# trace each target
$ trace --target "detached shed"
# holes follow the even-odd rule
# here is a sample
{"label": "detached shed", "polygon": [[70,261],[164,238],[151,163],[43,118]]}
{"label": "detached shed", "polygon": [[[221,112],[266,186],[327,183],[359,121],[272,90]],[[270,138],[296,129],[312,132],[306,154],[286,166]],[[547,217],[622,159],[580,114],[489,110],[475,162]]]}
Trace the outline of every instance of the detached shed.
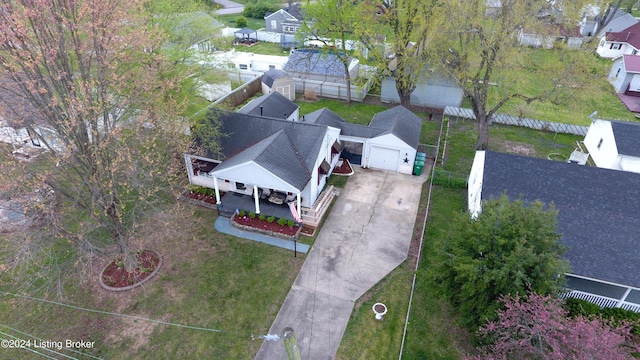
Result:
{"label": "detached shed", "polygon": [[273,92],[278,92],[286,98],[291,101],[295,100],[295,84],[292,78],[287,75],[284,71],[276,69],[272,69],[264,73],[262,77],[262,94],[269,94]]}

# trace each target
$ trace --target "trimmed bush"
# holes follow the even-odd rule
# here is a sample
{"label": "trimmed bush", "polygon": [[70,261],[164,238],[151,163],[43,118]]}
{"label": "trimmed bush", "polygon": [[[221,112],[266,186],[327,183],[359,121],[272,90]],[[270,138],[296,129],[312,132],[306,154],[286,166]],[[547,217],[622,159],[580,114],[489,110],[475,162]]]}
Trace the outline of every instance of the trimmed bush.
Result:
{"label": "trimmed bush", "polygon": [[288,220],[287,223],[287,224],[289,227],[293,227],[295,224],[296,226],[295,221],[291,220]]}
{"label": "trimmed bush", "polygon": [[275,217],[273,216],[269,216],[267,219],[267,220],[269,223],[273,223],[275,221]]}
{"label": "trimmed bush", "polygon": [[253,212],[249,212],[249,218],[254,219],[255,219],[256,215],[256,213],[252,211]]}
{"label": "trimmed bush", "polygon": [[246,27],[248,23],[246,18],[244,16],[240,16],[236,18],[235,21],[236,26],[242,28]]}
{"label": "trimmed bush", "polygon": [[283,218],[279,218],[277,222],[280,226],[285,226],[287,223],[287,219]]}
{"label": "trimmed bush", "polygon": [[238,214],[240,217],[244,217],[246,214],[245,210],[240,210]]}
{"label": "trimmed bush", "polygon": [[259,216],[259,219],[264,221],[265,219],[266,221],[267,217],[266,215],[261,213]]}
{"label": "trimmed bush", "polygon": [[568,311],[571,317],[581,316],[589,318],[594,317],[602,317],[603,319],[612,320],[614,324],[618,324],[622,321],[626,321],[632,324],[632,333],[640,336],[640,313],[620,308],[600,308],[599,306],[584,300],[573,298],[566,299],[563,307]]}

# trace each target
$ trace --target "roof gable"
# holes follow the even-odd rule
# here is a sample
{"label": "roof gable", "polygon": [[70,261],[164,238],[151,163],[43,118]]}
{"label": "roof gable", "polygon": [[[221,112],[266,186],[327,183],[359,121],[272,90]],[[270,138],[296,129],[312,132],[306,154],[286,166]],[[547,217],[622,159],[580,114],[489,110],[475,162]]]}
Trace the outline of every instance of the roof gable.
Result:
{"label": "roof gable", "polygon": [[273,83],[278,79],[287,77],[286,73],[284,73],[284,71],[277,69],[271,69],[267,71],[262,75],[262,77],[261,82],[268,86],[268,87],[272,87]]}
{"label": "roof gable", "polygon": [[383,129],[396,136],[412,147],[417,148],[419,140],[422,124],[422,119],[403,106],[400,105],[376,114],[375,114],[369,126],[374,128]]}
{"label": "roof gable", "polygon": [[640,22],[627,28],[620,32],[606,32],[606,41],[613,42],[617,42],[626,43],[632,46],[637,49],[640,49]]}
{"label": "roof gable", "polygon": [[311,74],[327,75],[341,77],[345,77],[346,75],[344,65],[338,57],[337,55],[321,53],[313,51],[302,51],[298,50],[291,53],[287,62],[282,69],[286,72],[290,71]]}
{"label": "roof gable", "polygon": [[[222,156],[217,159],[223,161],[213,171],[219,171],[248,162],[253,162],[258,164],[298,189],[302,190],[310,179],[327,130],[326,126],[278,119],[224,111],[214,109],[207,115],[208,126],[213,126],[218,121],[221,125],[220,132],[225,135],[220,139]],[[195,138],[196,143],[201,145],[202,139]],[[207,154],[209,158],[216,159],[212,154]]]}
{"label": "roof gable", "polygon": [[611,124],[618,152],[618,154],[631,156],[640,157],[640,124],[627,122],[611,121]]}
{"label": "roof gable", "polygon": [[239,110],[238,113],[276,118],[281,119],[285,119],[298,109],[298,105],[288,99],[278,92],[272,92],[262,96],[253,100]]}
{"label": "roof gable", "polygon": [[482,199],[501,196],[506,190],[508,196],[513,199],[521,195],[528,201],[540,200],[546,203],[554,203],[558,211],[558,230],[562,236],[561,241],[570,248],[565,256],[570,261],[574,274],[616,283],[640,287],[640,269],[636,266],[640,260],[640,249],[637,245],[636,237],[640,230],[640,204],[637,200],[640,196],[640,174],[572,164],[508,154],[486,151],[482,184]]}

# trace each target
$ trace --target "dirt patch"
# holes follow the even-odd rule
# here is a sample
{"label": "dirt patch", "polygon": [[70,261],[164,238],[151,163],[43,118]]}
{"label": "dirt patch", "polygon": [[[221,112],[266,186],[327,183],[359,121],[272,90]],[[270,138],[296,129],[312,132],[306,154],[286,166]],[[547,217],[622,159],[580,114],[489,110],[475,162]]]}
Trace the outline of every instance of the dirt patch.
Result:
{"label": "dirt patch", "polygon": [[504,141],[504,149],[506,152],[516,154],[528,156],[536,156],[536,151],[533,145],[524,143],[509,141]]}
{"label": "dirt patch", "polygon": [[[108,336],[106,338],[107,342],[118,343],[124,341],[129,341],[131,342],[129,346],[131,351],[134,352],[146,346],[153,331],[158,324],[159,323],[133,318],[121,318],[117,320],[117,326],[115,321]],[[138,315],[142,318],[146,318],[148,316]]]}

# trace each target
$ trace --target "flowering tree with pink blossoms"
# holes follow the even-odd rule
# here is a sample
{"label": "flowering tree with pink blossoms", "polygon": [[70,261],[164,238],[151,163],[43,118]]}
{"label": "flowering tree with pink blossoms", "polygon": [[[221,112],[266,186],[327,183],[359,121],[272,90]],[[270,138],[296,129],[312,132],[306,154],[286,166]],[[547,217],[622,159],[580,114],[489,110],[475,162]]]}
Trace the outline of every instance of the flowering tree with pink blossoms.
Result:
{"label": "flowering tree with pink blossoms", "polygon": [[527,297],[515,296],[503,296],[501,300],[505,309],[498,311],[498,321],[488,323],[480,329],[480,335],[486,339],[492,341],[492,344],[479,349],[479,355],[465,359],[493,359],[497,360],[530,359],[593,359],[622,360],[632,358],[632,353],[640,351],[638,345],[632,341],[629,324],[620,324],[616,327],[601,318],[569,317],[567,311],[561,307],[561,300],[550,296],[543,296],[529,291]]}

